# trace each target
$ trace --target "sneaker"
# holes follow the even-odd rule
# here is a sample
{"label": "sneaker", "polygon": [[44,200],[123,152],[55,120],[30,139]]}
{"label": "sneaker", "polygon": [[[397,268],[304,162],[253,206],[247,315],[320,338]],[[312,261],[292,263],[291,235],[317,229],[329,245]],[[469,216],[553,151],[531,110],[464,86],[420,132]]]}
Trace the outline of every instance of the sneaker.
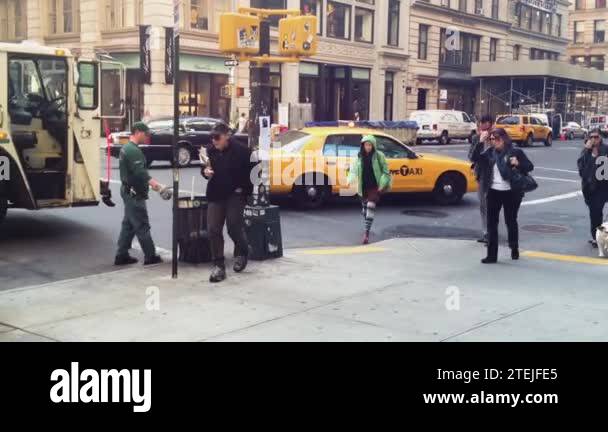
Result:
{"label": "sneaker", "polygon": [[139,260],[135,258],[130,256],[131,255],[127,255],[125,256],[116,256],[114,265],[117,266],[123,266],[136,264]]}
{"label": "sneaker", "polygon": [[497,262],[497,258],[487,257],[481,260],[482,265],[483,264],[496,264]]}
{"label": "sneaker", "polygon": [[210,276],[210,282],[213,283],[219,283],[225,280],[226,278],[226,273],[225,268],[218,266],[216,266],[213,270]]}
{"label": "sneaker", "polygon": [[368,245],[369,243],[369,233],[365,233],[363,239],[362,244],[364,245]]}
{"label": "sneaker", "polygon": [[157,255],[150,258],[146,258],[144,262],[144,266],[159,264],[163,262],[162,258],[159,256]]}
{"label": "sneaker", "polygon": [[248,257],[244,256],[236,256],[234,264],[233,269],[236,273],[240,273],[244,271],[247,267],[248,263]]}

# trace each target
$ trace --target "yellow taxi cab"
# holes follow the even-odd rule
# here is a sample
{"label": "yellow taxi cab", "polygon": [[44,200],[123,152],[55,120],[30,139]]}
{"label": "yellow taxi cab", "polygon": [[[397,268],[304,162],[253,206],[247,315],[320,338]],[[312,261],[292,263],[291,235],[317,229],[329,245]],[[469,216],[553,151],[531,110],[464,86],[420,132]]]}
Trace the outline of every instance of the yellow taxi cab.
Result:
{"label": "yellow taxi cab", "polygon": [[363,136],[374,135],[377,140],[377,149],[385,154],[393,180],[392,193],[432,193],[438,202],[443,205],[455,204],[461,201],[465,193],[477,191],[477,183],[469,162],[441,155],[418,153],[388,134],[377,130],[349,127],[315,127],[290,131],[281,136],[270,152],[269,162],[270,168],[270,193],[274,196],[290,196],[295,199],[301,208],[310,209],[320,207],[331,195],[356,196],[356,186],[348,184],[348,172],[360,150],[360,144]]}
{"label": "yellow taxi cab", "polygon": [[551,146],[553,142],[553,135],[552,130],[548,125],[545,119],[541,115],[529,114],[507,114],[497,116],[496,127],[503,128],[510,137],[512,141],[520,146],[530,147],[535,142],[542,142],[547,146]]}

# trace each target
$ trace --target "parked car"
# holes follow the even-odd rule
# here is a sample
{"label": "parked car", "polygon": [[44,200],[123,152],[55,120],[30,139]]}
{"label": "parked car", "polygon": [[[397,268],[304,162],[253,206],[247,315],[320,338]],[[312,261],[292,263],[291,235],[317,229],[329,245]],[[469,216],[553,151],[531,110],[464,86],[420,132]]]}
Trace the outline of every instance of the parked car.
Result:
{"label": "parked car", "polygon": [[603,136],[606,137],[608,136],[608,115],[602,114],[603,115],[592,116],[589,121],[589,130],[599,128]]}
{"label": "parked car", "polygon": [[471,141],[477,130],[477,125],[467,113],[462,111],[448,110],[425,110],[421,111],[414,111],[410,116],[410,120],[417,122],[419,127],[417,142],[419,144],[424,140],[431,140],[438,141],[441,145],[446,145],[450,143],[451,139],[467,139]]}
{"label": "parked car", "polygon": [[576,122],[569,122],[563,127],[560,134],[565,135],[566,139],[570,140],[579,139],[587,139],[588,129],[581,127],[581,125]]}
{"label": "parked car", "polygon": [[[211,131],[214,125],[224,121],[219,119],[204,117],[181,117],[180,122],[180,129],[178,159],[179,166],[184,167],[189,165],[193,160],[197,160],[200,148],[210,143],[211,139]],[[149,142],[139,146],[143,151],[149,167],[156,161],[172,161],[173,117],[163,117],[152,120],[147,123],[151,131]],[[131,133],[124,131],[112,135],[111,153],[113,157],[118,157],[122,146],[128,142]],[[248,135],[235,132],[234,137],[246,145],[248,140]]]}
{"label": "parked car", "polygon": [[553,133],[551,129],[543,118],[546,115],[524,114],[508,114],[497,116],[496,126],[505,129],[512,141],[521,146],[531,147],[534,142],[542,142],[547,146],[551,146],[553,142]]}
{"label": "parked car", "polygon": [[444,205],[458,204],[466,193],[477,191],[477,184],[470,162],[442,155],[418,153],[392,136],[379,130],[354,127],[313,127],[300,130],[290,131],[280,137],[280,147],[271,151],[270,176],[271,182],[270,191],[273,196],[291,196],[303,210],[318,208],[333,195],[343,194],[350,188],[345,183],[348,171],[360,150],[362,137],[366,135],[374,135],[377,140],[377,148],[385,154],[393,180],[393,187],[389,193],[432,193],[438,203]]}

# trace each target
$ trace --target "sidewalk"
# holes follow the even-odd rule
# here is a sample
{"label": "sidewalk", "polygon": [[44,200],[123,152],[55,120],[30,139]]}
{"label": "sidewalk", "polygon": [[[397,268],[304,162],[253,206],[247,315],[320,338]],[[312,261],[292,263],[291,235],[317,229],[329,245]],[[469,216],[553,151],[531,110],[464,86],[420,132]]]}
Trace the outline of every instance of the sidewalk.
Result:
{"label": "sidewalk", "polygon": [[504,256],[497,266],[482,266],[479,262],[484,250],[476,243],[454,240],[394,239],[367,247],[288,251],[284,259],[252,264],[245,274],[235,275],[230,271],[227,283],[212,286],[208,282],[209,266],[182,266],[179,281],[171,280],[169,263],[145,270],[140,266],[106,274],[0,292],[0,341],[36,340],[61,341],[445,341],[499,341],[608,340],[608,267],[598,260],[587,263],[565,262],[527,256],[515,264]]}

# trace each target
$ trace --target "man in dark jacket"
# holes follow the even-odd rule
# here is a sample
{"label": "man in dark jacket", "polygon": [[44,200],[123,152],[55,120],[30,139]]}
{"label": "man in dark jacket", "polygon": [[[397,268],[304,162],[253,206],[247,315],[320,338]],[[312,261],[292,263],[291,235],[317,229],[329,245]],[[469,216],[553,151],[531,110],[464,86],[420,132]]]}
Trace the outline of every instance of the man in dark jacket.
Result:
{"label": "man in dark jacket", "polygon": [[581,154],[577,162],[578,168],[582,181],[582,192],[590,213],[591,243],[593,247],[597,247],[596,236],[597,229],[603,222],[603,210],[608,200],[608,147],[603,143],[599,129],[595,129],[589,132],[589,137]]}
{"label": "man in dark jacket", "polygon": [[480,165],[475,163],[472,159],[476,151],[482,152],[488,149],[490,145],[489,134],[493,124],[493,118],[489,115],[484,115],[480,121],[478,133],[473,136],[468,157],[473,163],[473,167],[478,183],[478,197],[480,205],[480,210],[482,225],[482,237],[477,241],[480,243],[487,243],[488,239],[487,226],[487,195],[489,188],[489,176],[485,175],[485,171],[481,169]]}
{"label": "man in dark jacket", "polygon": [[212,142],[207,148],[207,159],[202,169],[203,176],[209,180],[207,187],[208,211],[207,222],[212,256],[215,267],[210,277],[211,283],[217,283],[226,279],[223,230],[225,223],[229,234],[235,245],[234,254],[235,258],[234,271],[238,273],[244,271],[248,262],[249,247],[244,228],[244,210],[248,197],[253,193],[253,185],[251,179],[251,173],[253,166],[251,160],[251,151],[237,141],[230,137],[230,131],[226,124],[218,123],[212,131]]}

